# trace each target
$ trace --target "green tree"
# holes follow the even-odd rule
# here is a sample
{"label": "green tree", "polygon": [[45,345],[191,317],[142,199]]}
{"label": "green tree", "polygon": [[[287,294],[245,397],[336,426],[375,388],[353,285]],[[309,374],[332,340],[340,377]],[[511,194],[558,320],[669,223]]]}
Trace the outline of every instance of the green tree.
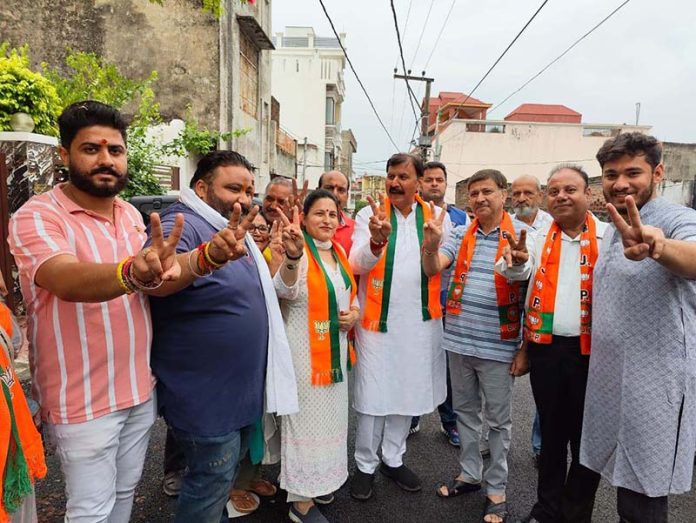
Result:
{"label": "green tree", "polygon": [[31,70],[29,60],[28,49],[26,45],[19,49],[9,47],[9,43],[5,42],[0,45],[0,130],[5,131],[12,130],[9,124],[12,114],[19,112],[24,112],[32,116],[35,124],[35,132],[53,136],[58,135],[56,122],[61,110],[61,102],[55,87],[52,82],[41,74]]}

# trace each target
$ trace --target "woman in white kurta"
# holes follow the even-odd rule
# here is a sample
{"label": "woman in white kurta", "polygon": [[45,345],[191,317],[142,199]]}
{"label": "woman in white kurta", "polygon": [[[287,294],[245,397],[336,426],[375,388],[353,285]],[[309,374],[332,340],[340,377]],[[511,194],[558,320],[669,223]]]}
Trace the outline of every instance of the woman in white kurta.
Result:
{"label": "woman in white kurta", "polygon": [[339,489],[347,478],[348,390],[347,384],[348,358],[347,332],[358,319],[359,313],[357,302],[350,304],[351,291],[339,267],[331,240],[338,224],[339,208],[337,200],[327,191],[317,190],[306,198],[302,221],[306,234],[311,237],[324,269],[334,288],[340,325],[340,368],[343,380],[318,386],[312,383],[312,357],[310,346],[307,275],[309,250],[303,253],[304,243],[298,224],[286,223],[283,231],[286,257],[274,279],[285,323],[297,380],[300,413],[281,417],[281,462],[280,483],[282,488],[288,491],[288,502],[294,502],[289,514],[292,521],[300,522],[310,517],[322,517],[314,505],[313,498],[324,497]]}

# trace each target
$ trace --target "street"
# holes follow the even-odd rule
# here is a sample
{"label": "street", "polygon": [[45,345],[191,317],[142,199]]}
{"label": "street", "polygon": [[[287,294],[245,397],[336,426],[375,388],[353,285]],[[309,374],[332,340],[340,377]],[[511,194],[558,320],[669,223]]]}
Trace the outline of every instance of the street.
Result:
{"label": "street", "polygon": [[[414,494],[403,492],[394,484],[379,474],[375,482],[375,494],[368,502],[360,502],[350,499],[347,485],[340,489],[333,504],[321,510],[331,522],[414,522],[433,521],[467,523],[480,521],[484,498],[481,492],[448,500],[436,497],[435,488],[438,482],[445,481],[457,474],[457,449],[449,445],[439,430],[439,417],[434,413],[421,418],[421,431],[409,438],[406,463],[421,476],[424,488],[421,492]],[[529,442],[534,410],[528,376],[516,381],[513,403],[513,440],[509,457],[509,478],[508,499],[513,521],[526,515],[535,501],[536,475]],[[175,509],[175,500],[166,496],[161,490],[162,468],[165,428],[159,419],[153,431],[142,480],[137,490],[132,522],[151,523],[172,521]],[[47,523],[62,521],[65,501],[57,457],[50,455],[48,461],[50,474],[36,486],[40,521]],[[287,506],[282,492],[275,501],[265,501],[257,512],[238,520],[246,523],[287,521]],[[696,495],[693,491],[687,495],[673,496],[670,500],[670,522],[675,523],[691,523],[696,521]],[[603,481],[597,494],[593,522],[617,522],[615,509],[615,490]],[[277,477],[278,466],[264,468],[268,479]],[[354,441],[351,429],[349,445]]]}

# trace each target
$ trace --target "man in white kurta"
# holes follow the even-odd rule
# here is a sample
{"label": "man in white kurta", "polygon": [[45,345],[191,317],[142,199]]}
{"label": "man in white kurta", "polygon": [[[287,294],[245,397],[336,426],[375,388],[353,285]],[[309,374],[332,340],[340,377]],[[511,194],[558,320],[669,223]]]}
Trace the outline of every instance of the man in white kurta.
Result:
{"label": "man in white kurta", "polygon": [[[354,409],[358,412],[355,450],[356,472],[351,485],[351,496],[365,501],[372,495],[372,480],[380,462],[378,450],[382,452],[381,470],[406,491],[420,491],[420,479],[402,464],[411,417],[431,412],[446,398],[446,359],[441,346],[442,332],[441,317],[423,321],[421,289],[421,258],[416,216],[418,180],[423,174],[423,163],[415,156],[402,154],[393,156],[388,162],[386,189],[397,225],[394,265],[388,308],[387,332],[368,331],[359,323],[356,329],[357,362],[354,373]],[[357,214],[350,261],[355,274],[361,275],[358,294],[361,303],[365,303],[368,274],[377,264],[386,246],[381,236],[373,231],[375,220],[373,207],[366,207]],[[449,229],[449,218],[445,218],[445,232]]]}

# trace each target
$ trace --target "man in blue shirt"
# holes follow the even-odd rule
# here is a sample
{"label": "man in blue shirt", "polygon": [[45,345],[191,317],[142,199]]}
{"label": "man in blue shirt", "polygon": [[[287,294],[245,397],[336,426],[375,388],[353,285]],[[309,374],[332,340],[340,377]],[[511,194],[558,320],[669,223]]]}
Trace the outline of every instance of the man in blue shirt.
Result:
{"label": "man in blue shirt", "polygon": [[[467,226],[470,220],[467,213],[452,205],[448,205],[445,201],[445,195],[447,187],[447,172],[446,167],[442,162],[432,161],[425,164],[424,174],[420,181],[420,194],[424,201],[428,202],[432,201],[437,206],[446,210],[454,227],[461,226]],[[438,406],[441,422],[441,430],[447,438],[448,442],[454,446],[459,447],[460,443],[460,437],[456,425],[456,416],[452,407],[452,396],[450,378],[448,369],[447,378],[447,396],[445,402]],[[446,290],[450,271],[445,271],[442,278],[441,304],[444,308],[446,296]],[[413,417],[411,423],[410,434],[420,431],[419,417]]]}
{"label": "man in blue shirt", "polygon": [[[262,417],[269,326],[266,304],[257,266],[250,255],[219,266],[214,258],[210,266],[217,268],[176,294],[163,298],[151,298],[153,333],[151,368],[157,379],[158,406],[177,445],[183,452],[188,470],[182,481],[175,522],[226,521],[225,506],[240,456],[241,429],[253,424]],[[178,251],[194,251],[217,233],[219,226],[209,215],[210,208],[226,218],[249,210],[254,192],[253,166],[242,156],[232,151],[215,151],[202,158],[191,182],[188,201],[182,190],[182,201],[170,206],[161,216],[163,230],[169,231],[178,212],[184,215],[185,223]],[[243,242],[247,219],[235,227],[233,218],[229,226]],[[199,273],[198,258],[191,257],[190,262]]]}

